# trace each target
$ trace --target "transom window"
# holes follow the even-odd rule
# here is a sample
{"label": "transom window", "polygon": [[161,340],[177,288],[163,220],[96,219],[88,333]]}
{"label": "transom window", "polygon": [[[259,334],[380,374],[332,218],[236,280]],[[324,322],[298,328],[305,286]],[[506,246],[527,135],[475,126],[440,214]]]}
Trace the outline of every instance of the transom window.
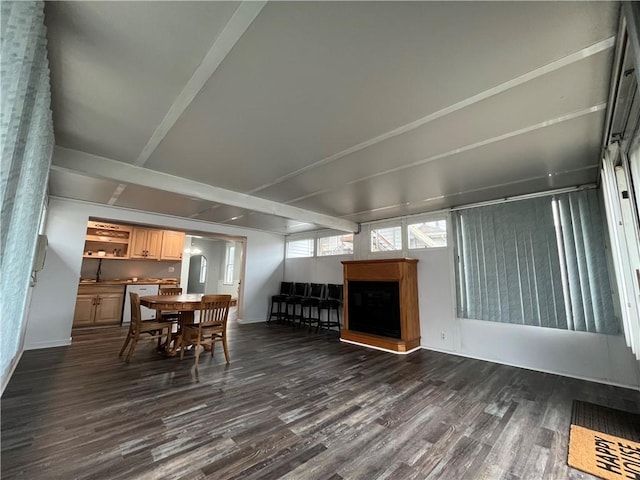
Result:
{"label": "transom window", "polygon": [[315,239],[311,238],[310,239],[292,240],[287,242],[286,258],[295,258],[314,257],[314,249]]}
{"label": "transom window", "polygon": [[447,246],[447,227],[446,220],[442,219],[442,220],[431,221],[411,224],[408,225],[408,248],[413,249],[434,248]]}
{"label": "transom window", "polygon": [[392,227],[382,228],[376,229],[372,229],[370,237],[371,241],[371,252],[397,251],[402,249],[402,230],[400,226],[394,226]]}
{"label": "transom window", "polygon": [[322,237],[318,239],[318,256],[345,255],[353,254],[353,244],[354,238],[353,234],[345,234],[343,235],[339,235],[327,237]]}

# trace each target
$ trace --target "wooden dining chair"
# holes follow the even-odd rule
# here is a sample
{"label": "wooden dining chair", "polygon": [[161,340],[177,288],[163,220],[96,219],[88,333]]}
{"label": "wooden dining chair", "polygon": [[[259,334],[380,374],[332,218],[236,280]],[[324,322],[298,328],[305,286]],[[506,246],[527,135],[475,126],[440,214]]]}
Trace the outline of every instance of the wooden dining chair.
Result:
{"label": "wooden dining chair", "polygon": [[221,294],[203,295],[201,302],[199,323],[189,324],[183,325],[181,335],[179,341],[181,347],[180,352],[181,361],[184,357],[185,347],[189,345],[195,345],[195,365],[198,365],[200,350],[200,346],[210,345],[211,349],[211,354],[213,357],[215,343],[221,342],[223,346],[226,362],[230,362],[227,340],[227,323],[231,299],[231,295]]}
{"label": "wooden dining chair", "polygon": [[134,351],[141,334],[149,334],[151,338],[158,338],[158,346],[163,336],[167,335],[167,342],[169,341],[171,333],[171,323],[154,320],[142,320],[139,297],[138,293],[130,292],[131,316],[131,321],[128,334],[118,356],[122,356],[131,341],[131,345],[125,360],[129,362]]}
{"label": "wooden dining chair", "polygon": [[[160,321],[164,321],[177,322],[179,319],[179,311],[165,311],[157,310],[156,319]],[[159,295],[181,295],[183,291],[181,287],[159,287]]]}

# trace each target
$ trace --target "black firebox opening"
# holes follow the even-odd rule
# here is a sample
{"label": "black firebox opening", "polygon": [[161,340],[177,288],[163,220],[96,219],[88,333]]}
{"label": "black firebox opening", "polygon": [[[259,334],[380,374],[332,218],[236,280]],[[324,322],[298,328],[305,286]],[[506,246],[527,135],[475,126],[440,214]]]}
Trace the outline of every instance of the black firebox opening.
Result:
{"label": "black firebox opening", "polygon": [[352,281],[348,281],[348,308],[349,330],[401,339],[399,292],[399,282]]}

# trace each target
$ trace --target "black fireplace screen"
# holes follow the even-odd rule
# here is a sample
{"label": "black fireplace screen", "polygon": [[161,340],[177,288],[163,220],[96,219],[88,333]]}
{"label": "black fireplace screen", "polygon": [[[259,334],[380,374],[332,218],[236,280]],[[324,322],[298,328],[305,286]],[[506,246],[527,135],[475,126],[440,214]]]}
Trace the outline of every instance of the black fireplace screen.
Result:
{"label": "black fireplace screen", "polygon": [[356,331],[400,339],[401,335],[399,294],[399,282],[348,281],[348,316],[349,330]]}

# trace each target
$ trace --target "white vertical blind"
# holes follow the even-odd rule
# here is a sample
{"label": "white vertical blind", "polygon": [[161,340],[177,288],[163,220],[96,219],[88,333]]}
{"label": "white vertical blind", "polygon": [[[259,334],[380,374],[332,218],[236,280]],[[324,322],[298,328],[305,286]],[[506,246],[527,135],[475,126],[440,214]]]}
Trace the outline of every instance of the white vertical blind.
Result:
{"label": "white vertical blind", "polygon": [[3,382],[18,351],[40,218],[46,193],[46,187],[53,145],[53,131],[50,107],[50,90],[44,21],[43,2],[15,2],[3,1],[0,5],[1,11],[0,70],[1,94],[0,117],[0,149],[2,153],[0,176],[1,225],[0,230],[0,310],[2,314],[0,345],[0,357]]}

